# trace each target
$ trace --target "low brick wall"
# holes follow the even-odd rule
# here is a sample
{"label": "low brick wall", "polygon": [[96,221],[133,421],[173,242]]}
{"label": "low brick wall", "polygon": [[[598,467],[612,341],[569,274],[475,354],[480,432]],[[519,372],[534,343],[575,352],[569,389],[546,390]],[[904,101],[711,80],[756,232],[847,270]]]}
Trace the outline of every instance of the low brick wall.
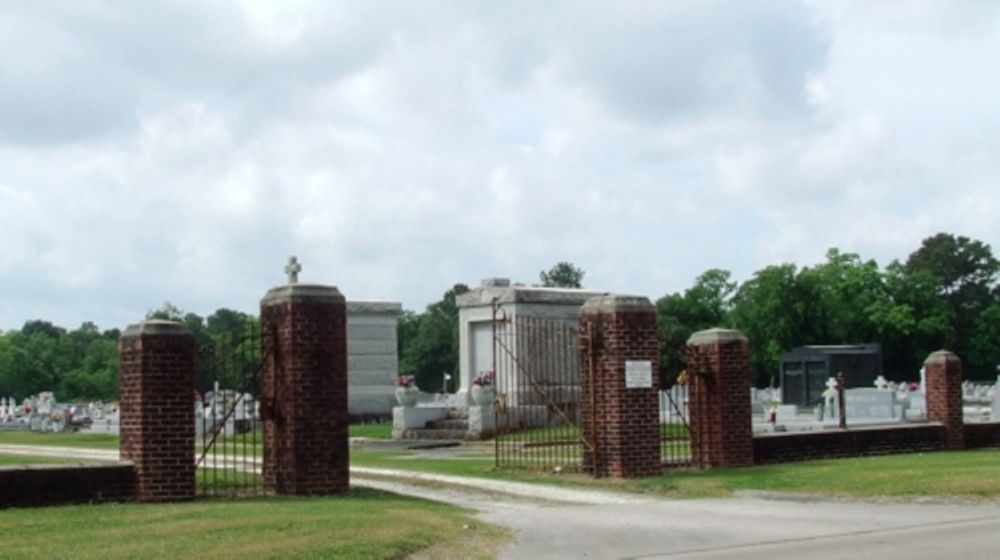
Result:
{"label": "low brick wall", "polygon": [[[754,465],[773,464],[839,458],[923,452],[944,450],[947,446],[947,431],[943,424],[927,424],[914,426],[802,432],[756,435],[753,439]],[[997,424],[997,435],[1000,436],[1000,424]]]}
{"label": "low brick wall", "polygon": [[29,465],[0,467],[0,509],[14,507],[30,507],[79,504],[135,501],[137,489],[135,467],[130,461],[110,464],[90,465]]}
{"label": "low brick wall", "polygon": [[1000,422],[989,422],[985,423],[964,424],[964,440],[966,449],[975,449],[993,447],[1000,447]]}

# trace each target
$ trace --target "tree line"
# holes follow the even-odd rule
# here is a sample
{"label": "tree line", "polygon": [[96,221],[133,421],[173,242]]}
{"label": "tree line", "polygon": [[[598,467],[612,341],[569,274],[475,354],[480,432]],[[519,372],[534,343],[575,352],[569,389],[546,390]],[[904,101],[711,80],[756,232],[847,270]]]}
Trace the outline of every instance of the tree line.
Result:
{"label": "tree line", "polygon": [[[669,387],[686,367],[685,350],[687,340],[695,331],[718,326],[739,329],[749,338],[753,381],[758,386],[769,385],[777,374],[780,354],[800,345],[880,342],[886,376],[898,381],[915,379],[926,355],[941,348],[952,350],[963,359],[966,379],[993,379],[1000,363],[1000,265],[987,243],[944,232],[925,239],[904,261],[894,260],[882,269],[874,260],[830,248],[823,263],[802,267],[789,263],[767,266],[742,283],[734,281],[729,270],[711,269],[698,276],[691,287],[656,299],[661,381]],[[101,331],[90,322],[71,332],[40,319],[0,335],[0,397],[22,397],[53,389],[60,401],[118,398],[117,341],[121,333],[116,329]],[[405,309],[398,319],[399,374],[415,375],[418,387],[426,391],[457,390],[459,358],[457,297],[470,289],[459,282],[419,313]],[[147,318],[174,320],[188,325],[200,347],[238,329],[254,329],[258,317],[224,308],[204,318],[168,304],[147,314]],[[539,274],[540,286],[581,288],[585,271],[565,261]]]}
{"label": "tree line", "polygon": [[950,349],[963,360],[964,378],[978,380],[995,379],[1000,365],[1000,287],[997,283],[1000,266],[987,243],[946,232],[928,238],[904,261],[894,260],[881,269],[875,260],[865,260],[857,254],[830,249],[824,263],[800,268],[789,263],[765,267],[739,285],[727,270],[711,269],[699,276],[688,290],[663,296],[656,301],[660,346],[661,380],[669,386],[686,367],[684,349],[689,336],[699,330],[719,326],[739,329],[749,338],[751,367],[756,386],[767,386],[777,374],[781,354],[797,346],[823,344],[881,343],[885,376],[896,381],[915,380],[923,361],[933,350]]}

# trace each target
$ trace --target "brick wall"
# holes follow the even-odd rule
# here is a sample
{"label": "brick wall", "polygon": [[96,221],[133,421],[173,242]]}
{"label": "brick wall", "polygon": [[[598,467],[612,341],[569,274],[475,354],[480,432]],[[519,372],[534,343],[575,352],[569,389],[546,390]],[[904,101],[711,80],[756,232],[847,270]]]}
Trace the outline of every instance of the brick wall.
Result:
{"label": "brick wall", "polygon": [[194,385],[194,340],[187,328],[179,323],[153,320],[131,325],[124,330],[119,342],[120,426],[120,458],[134,463],[137,479],[137,499],[142,502],[175,501],[193,499],[195,492],[194,440],[195,436],[193,395]]}
{"label": "brick wall", "polygon": [[264,415],[264,485],[280,494],[343,494],[349,492],[349,463],[346,305],[343,295],[334,287],[303,284],[294,284],[270,290],[260,304],[265,354],[271,356],[264,366],[262,407]]}
{"label": "brick wall", "polygon": [[[657,341],[655,309],[647,297],[613,296],[591,297],[580,310],[580,322],[583,335],[582,422],[585,438],[595,449],[585,447],[584,468],[596,476],[606,476],[628,478],[656,476],[662,473],[659,446],[659,381],[657,359]],[[651,386],[647,388],[626,388],[625,365],[627,361],[647,362],[651,364]],[[592,375],[587,375],[593,365]]]}
{"label": "brick wall", "polygon": [[697,468],[750,466],[753,462],[752,427],[751,423],[749,349],[747,339],[737,330],[711,329],[696,333],[689,339],[687,347],[687,366],[691,387],[689,409],[692,434],[692,461]]}
{"label": "brick wall", "polygon": [[927,417],[929,422],[940,422],[945,426],[948,436],[947,449],[957,450],[964,448],[963,408],[962,389],[962,362],[956,355],[946,350],[940,350],[929,355],[925,362],[926,373],[925,378],[925,393]]}
{"label": "brick wall", "polygon": [[831,430],[759,435],[753,438],[753,464],[772,464],[840,458],[938,451],[946,449],[946,429],[941,424],[843,430]]}
{"label": "brick wall", "polygon": [[30,507],[132,501],[137,499],[136,469],[130,462],[102,465],[33,465],[0,467],[0,509],[12,507]]}
{"label": "brick wall", "polygon": [[964,424],[963,429],[964,435],[963,440],[965,449],[978,449],[992,447],[1000,447],[1000,422],[984,422],[986,423]]}

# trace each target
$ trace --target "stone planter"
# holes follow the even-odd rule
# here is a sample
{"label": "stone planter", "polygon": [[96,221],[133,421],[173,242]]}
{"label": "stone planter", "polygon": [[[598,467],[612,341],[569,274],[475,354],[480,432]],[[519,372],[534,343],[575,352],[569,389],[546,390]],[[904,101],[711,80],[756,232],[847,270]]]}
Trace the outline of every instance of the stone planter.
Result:
{"label": "stone planter", "polygon": [[415,406],[418,400],[419,393],[419,389],[415,387],[397,387],[395,390],[395,396],[398,404],[404,407],[411,407]]}
{"label": "stone planter", "polygon": [[474,404],[480,406],[492,406],[495,396],[495,388],[491,385],[473,385],[470,390],[470,395]]}

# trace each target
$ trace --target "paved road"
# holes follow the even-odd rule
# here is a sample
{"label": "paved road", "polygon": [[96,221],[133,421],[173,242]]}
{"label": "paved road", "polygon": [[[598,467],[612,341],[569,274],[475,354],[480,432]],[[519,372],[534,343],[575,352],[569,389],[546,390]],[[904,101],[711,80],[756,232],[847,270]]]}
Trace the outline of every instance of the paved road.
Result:
{"label": "paved road", "polygon": [[[908,559],[1000,559],[1000,503],[976,504],[848,502],[747,493],[728,499],[694,500],[663,500],[604,492],[472,479],[353,467],[351,483],[434,499],[479,510],[480,520],[513,528],[518,541],[501,554],[503,559],[584,558],[654,559],[661,558],[762,560],[903,558]],[[110,457],[114,452],[58,448],[70,456]],[[0,446],[0,452],[10,452],[13,446]]]}

